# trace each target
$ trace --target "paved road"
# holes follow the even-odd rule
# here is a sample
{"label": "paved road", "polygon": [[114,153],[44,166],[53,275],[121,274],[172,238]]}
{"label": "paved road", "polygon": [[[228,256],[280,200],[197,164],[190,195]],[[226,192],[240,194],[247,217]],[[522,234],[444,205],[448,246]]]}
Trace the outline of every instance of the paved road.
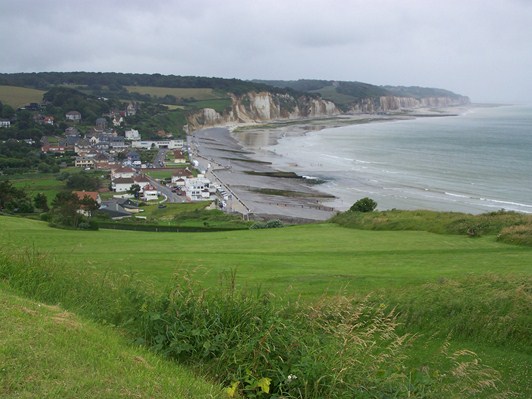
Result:
{"label": "paved road", "polygon": [[149,177],[150,183],[162,194],[167,197],[167,202],[172,203],[181,203],[186,202],[186,198],[184,196],[180,196],[172,192],[169,188],[164,185],[161,184],[154,179]]}

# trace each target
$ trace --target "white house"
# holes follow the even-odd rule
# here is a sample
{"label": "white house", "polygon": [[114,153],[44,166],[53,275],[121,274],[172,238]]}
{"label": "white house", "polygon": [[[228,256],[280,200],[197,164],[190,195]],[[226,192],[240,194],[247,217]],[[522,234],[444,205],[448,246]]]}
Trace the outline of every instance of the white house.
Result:
{"label": "white house", "polygon": [[136,174],[136,173],[135,169],[127,167],[120,167],[112,170],[111,177],[113,180],[119,178],[133,178]]}
{"label": "white house", "polygon": [[65,115],[66,119],[72,121],[77,122],[81,121],[81,113],[77,111],[70,111]]}
{"label": "white house", "polygon": [[143,187],[143,199],[146,201],[157,201],[158,199],[158,192],[156,188],[150,185],[147,185]]}
{"label": "white house", "polygon": [[129,140],[136,141],[140,140],[141,138],[139,131],[134,129],[130,129],[125,131],[125,139]]}
{"label": "white house", "polygon": [[112,180],[111,186],[113,191],[120,192],[125,192],[130,190],[132,185],[137,183],[131,178],[117,178]]}
{"label": "white house", "polygon": [[11,124],[10,120],[2,119],[0,119],[0,127],[4,127],[9,128]]}
{"label": "white house", "polygon": [[185,185],[185,192],[188,198],[189,198],[193,201],[197,201],[208,200],[210,197],[209,187],[210,185],[210,180],[204,177],[197,177],[195,178],[191,178],[186,180]]}

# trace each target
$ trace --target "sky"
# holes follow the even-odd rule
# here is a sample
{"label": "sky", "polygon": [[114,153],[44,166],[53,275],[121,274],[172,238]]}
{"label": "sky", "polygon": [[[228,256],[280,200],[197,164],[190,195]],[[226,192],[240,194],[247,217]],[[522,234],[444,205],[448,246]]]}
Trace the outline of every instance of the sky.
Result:
{"label": "sky", "polygon": [[0,73],[68,71],[153,73],[247,79],[269,79],[282,80],[315,79],[356,81],[379,85],[419,86],[444,88],[470,97],[473,102],[532,102],[532,0],[199,0],[0,0]]}

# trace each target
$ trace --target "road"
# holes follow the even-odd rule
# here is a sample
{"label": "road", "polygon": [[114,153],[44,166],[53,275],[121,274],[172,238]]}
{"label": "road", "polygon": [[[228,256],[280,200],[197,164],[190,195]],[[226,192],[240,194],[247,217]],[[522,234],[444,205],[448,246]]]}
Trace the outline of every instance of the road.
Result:
{"label": "road", "polygon": [[171,203],[181,203],[186,202],[186,197],[184,196],[180,196],[172,192],[169,188],[164,185],[161,184],[154,179],[150,177],[148,177],[149,180],[152,185],[163,195],[167,198],[166,202]]}

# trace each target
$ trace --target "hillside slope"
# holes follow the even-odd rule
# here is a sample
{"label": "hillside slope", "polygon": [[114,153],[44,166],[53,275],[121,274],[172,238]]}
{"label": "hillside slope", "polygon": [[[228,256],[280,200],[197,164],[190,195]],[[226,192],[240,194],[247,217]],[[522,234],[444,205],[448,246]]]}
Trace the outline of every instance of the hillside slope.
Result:
{"label": "hillside slope", "polygon": [[220,389],[196,377],[176,364],[166,361],[143,349],[132,347],[110,327],[103,327],[80,318],[56,306],[50,306],[22,298],[2,284],[0,288],[0,361],[0,397],[41,398],[109,398],[134,397],[167,398],[215,398]]}

